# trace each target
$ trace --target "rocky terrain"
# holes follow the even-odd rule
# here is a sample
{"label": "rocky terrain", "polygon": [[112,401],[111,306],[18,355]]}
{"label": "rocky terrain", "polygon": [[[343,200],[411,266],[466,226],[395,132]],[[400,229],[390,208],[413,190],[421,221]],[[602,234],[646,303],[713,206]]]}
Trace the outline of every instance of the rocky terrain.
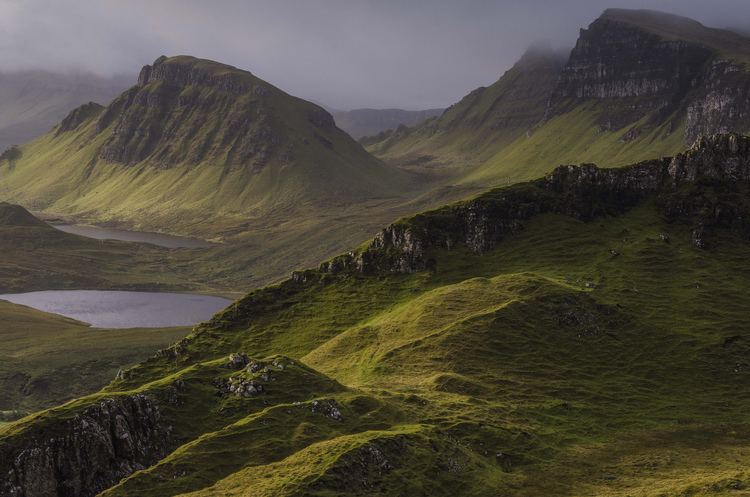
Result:
{"label": "rocky terrain", "polygon": [[105,399],[79,413],[62,425],[37,432],[34,439],[27,439],[20,451],[10,454],[7,449],[0,452],[0,467],[10,469],[0,482],[1,495],[12,497],[55,495],[93,496],[134,472],[156,462],[165,455],[169,445],[170,431],[163,423],[158,409],[145,395],[137,395],[129,397]]}
{"label": "rocky terrain", "polygon": [[[606,170],[593,165],[561,166],[542,179],[490,191],[478,197],[399,221],[385,229],[369,244],[275,285],[254,291],[196,329],[190,336],[120,375],[101,392],[0,428],[0,460],[11,469],[0,483],[18,495],[105,495],[246,495],[249,487],[255,495],[320,495],[345,492],[360,495],[403,495],[427,488],[434,495],[547,494],[597,495],[638,488],[647,494],[652,481],[669,496],[692,489],[723,495],[750,482],[733,461],[742,461],[750,438],[740,419],[750,400],[739,388],[748,371],[744,338],[748,244],[747,208],[750,204],[750,138],[735,134],[704,137],[682,155]],[[66,463],[99,452],[95,478]],[[154,414],[132,417],[127,413],[148,409]],[[673,462],[641,465],[640,460]],[[720,400],[721,411],[707,408]]]}
{"label": "rocky terrain", "polygon": [[[710,28],[690,19],[658,12],[608,9],[586,29],[582,29],[574,49],[562,59],[548,50],[536,50],[536,58],[526,55],[491,88],[475,90],[448,111],[440,120],[367,141],[368,149],[396,165],[423,157],[423,164],[467,164],[472,167],[459,167],[452,181],[487,184],[510,178],[515,181],[548,172],[556,164],[544,160],[580,162],[606,161],[619,166],[660,155],[673,155],[703,135],[731,132],[744,132],[750,130],[750,75],[745,65],[750,56],[750,39],[728,31]],[[570,129],[576,129],[576,139],[563,148],[555,137],[567,136]],[[508,88],[517,79],[521,88],[534,88],[529,96]],[[500,88],[501,101],[491,90]],[[548,63],[539,65],[546,56]]]}
{"label": "rocky terrain", "polygon": [[562,214],[586,221],[602,216],[618,214],[650,196],[657,196],[661,214],[670,220],[692,221],[696,247],[705,248],[708,232],[717,227],[734,229],[743,237],[750,237],[750,225],[745,220],[750,214],[750,206],[740,192],[719,190],[724,198],[719,199],[696,188],[686,188],[700,182],[727,185],[750,182],[750,138],[744,135],[726,134],[702,137],[687,151],[674,157],[648,161],[622,168],[602,169],[592,164],[559,167],[542,179],[512,187],[488,192],[470,200],[417,216],[406,223],[398,223],[385,228],[364,251],[325,263],[321,268],[328,272],[350,267],[365,272],[388,270],[408,272],[435,268],[424,254],[433,249],[450,249],[462,244],[478,255],[490,250],[505,237],[519,231],[530,218],[546,213]]}

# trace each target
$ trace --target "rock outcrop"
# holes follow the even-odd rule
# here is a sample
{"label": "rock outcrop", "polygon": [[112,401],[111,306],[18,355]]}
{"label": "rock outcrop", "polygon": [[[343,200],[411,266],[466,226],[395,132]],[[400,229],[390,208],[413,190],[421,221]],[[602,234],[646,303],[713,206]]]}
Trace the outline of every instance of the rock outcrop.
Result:
{"label": "rock outcrop", "polygon": [[[352,270],[367,273],[385,271],[408,272],[430,269],[435,263],[427,256],[430,249],[451,249],[461,245],[478,254],[491,250],[504,237],[522,230],[527,219],[542,213],[558,213],[587,221],[603,215],[615,215],[623,212],[647,197],[656,196],[666,219],[671,221],[682,219],[695,223],[696,246],[706,247],[705,237],[712,227],[740,228],[746,235],[750,229],[742,220],[750,217],[750,205],[742,191],[721,197],[727,199],[719,205],[712,195],[697,194],[684,189],[708,181],[716,189],[728,184],[734,188],[739,183],[750,183],[750,137],[734,134],[724,134],[701,138],[686,152],[675,157],[649,161],[623,168],[603,169],[592,164],[561,166],[542,179],[509,187],[493,190],[474,199],[422,214],[387,227],[379,233],[367,248],[360,252],[351,252],[320,265],[320,271],[334,273]],[[304,280],[305,272],[296,275],[298,281]]]}
{"label": "rock outcrop", "polygon": [[674,124],[683,119],[685,123],[684,139],[687,144],[693,143],[700,135],[750,130],[750,73],[742,64],[726,59],[728,52],[750,53],[750,41],[733,33],[709,28],[689,19],[656,12],[610,9],[586,29],[581,30],[579,38],[549,100],[547,118],[563,113],[586,100],[598,101],[598,124],[602,130],[613,131],[624,130],[623,141],[629,141],[642,132],[640,128],[624,129],[648,117],[639,127],[653,128],[671,120]]}
{"label": "rock outcrop", "polygon": [[156,404],[145,395],[140,394],[129,397],[105,399],[62,422],[38,423],[28,428],[28,433],[16,435],[9,441],[0,440],[0,466],[8,471],[0,476],[0,495],[10,497],[87,497],[95,495],[136,471],[154,463],[167,454],[170,446],[170,428],[165,426]]}
{"label": "rock outcrop", "polygon": [[55,135],[57,136],[66,132],[75,130],[85,122],[100,114],[104,110],[103,106],[94,102],[88,102],[88,103],[80,106],[71,111],[60,123],[55,130]]}

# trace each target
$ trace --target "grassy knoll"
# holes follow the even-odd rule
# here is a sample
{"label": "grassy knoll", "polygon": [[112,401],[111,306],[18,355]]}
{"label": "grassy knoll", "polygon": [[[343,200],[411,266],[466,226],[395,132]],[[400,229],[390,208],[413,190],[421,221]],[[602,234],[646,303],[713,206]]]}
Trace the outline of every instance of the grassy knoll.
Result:
{"label": "grassy knoll", "polygon": [[[688,224],[665,222],[650,201],[624,214],[585,222],[558,215],[537,216],[521,231],[481,257],[460,248],[434,252],[437,271],[367,276],[354,274],[326,275],[305,284],[289,282],[254,292],[197,330],[176,354],[150,359],[98,394],[6,427],[6,444],[34,425],[68,416],[99,397],[143,391],[162,400],[165,416],[175,428],[176,451],[154,467],[134,474],[105,495],[399,495],[429,493],[436,495],[733,495],[749,481],[750,435],[745,416],[750,400],[746,392],[747,316],[748,244],[730,232],[718,231],[709,251],[693,247]],[[217,393],[216,380],[239,374],[224,367],[229,352],[244,351],[271,368],[264,395],[248,399]],[[344,420],[336,420],[311,409],[314,400],[335,400]],[[270,365],[283,353],[284,370]]]}
{"label": "grassy knoll", "polygon": [[[0,411],[18,411],[27,412],[62,403],[66,400],[96,391],[113,378],[119,368],[142,361],[158,349],[164,347],[186,335],[189,330],[184,328],[109,330],[92,328],[85,324],[57,315],[45,313],[23,306],[0,301],[0,316],[4,324],[0,327]],[[13,412],[6,412],[7,417],[12,417]]]}

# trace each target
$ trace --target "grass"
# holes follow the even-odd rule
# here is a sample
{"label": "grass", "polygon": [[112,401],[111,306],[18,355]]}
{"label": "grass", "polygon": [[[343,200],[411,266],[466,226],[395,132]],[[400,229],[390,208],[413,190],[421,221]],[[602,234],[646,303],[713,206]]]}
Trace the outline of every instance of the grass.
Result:
{"label": "grass", "polygon": [[[11,411],[30,412],[62,403],[72,398],[79,397],[99,389],[113,379],[118,370],[143,360],[152,355],[154,350],[165,347],[186,335],[189,330],[184,328],[108,330],[92,328],[85,324],[57,315],[44,313],[27,307],[0,301],[0,312],[3,322],[0,333],[0,411]],[[8,417],[19,417],[17,413],[7,412]]]}
{"label": "grass", "polygon": [[[750,435],[745,417],[750,398],[745,392],[747,344],[741,330],[747,328],[748,245],[730,232],[719,232],[709,251],[692,247],[689,224],[665,223],[650,200],[620,216],[600,218],[587,223],[557,215],[540,215],[488,253],[478,257],[461,248],[433,253],[438,270],[406,275],[330,275],[306,284],[289,282],[256,291],[192,333],[177,359],[153,358],[130,370],[130,378],[112,383],[103,392],[5,428],[0,444],[22,442],[24,430],[69,415],[97,398],[143,391],[160,399],[166,420],[176,428],[175,451],[156,466],[136,473],[108,491],[105,495],[309,495],[360,494],[399,495],[427,492],[437,495],[733,495],[748,482]],[[237,374],[222,367],[229,352],[243,351],[268,362],[281,353],[299,366],[279,371],[262,398],[244,399],[218,395],[213,381]],[[343,423],[308,411],[314,399],[333,399],[342,407]],[[170,403],[170,389],[177,378],[188,386]],[[671,244],[660,240],[659,233],[669,233]]]}

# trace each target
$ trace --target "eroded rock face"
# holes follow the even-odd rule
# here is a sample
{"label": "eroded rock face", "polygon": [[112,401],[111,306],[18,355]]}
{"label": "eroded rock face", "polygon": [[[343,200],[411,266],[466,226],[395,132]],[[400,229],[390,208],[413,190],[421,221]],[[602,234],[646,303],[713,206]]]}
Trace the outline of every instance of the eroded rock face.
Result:
{"label": "eroded rock face", "polygon": [[[623,130],[622,141],[630,141],[647,129],[663,124],[668,119],[685,119],[684,140],[689,145],[702,135],[750,130],[750,73],[743,66],[721,58],[717,51],[701,44],[700,40],[683,39],[654,33],[640,26],[624,21],[614,10],[595,21],[586,29],[581,30],[579,38],[549,100],[547,118],[562,113],[585,100],[593,100],[599,103],[598,124],[602,130],[611,131]],[[708,29],[691,20],[671,18],[655,22],[683,23],[682,29],[688,32],[692,29],[704,30]],[[652,116],[645,123],[641,122],[638,127],[630,127],[648,115]]]}
{"label": "eroded rock face", "polygon": [[393,224],[377,235],[368,248],[359,253],[351,252],[321,265],[320,271],[334,273],[351,270],[367,273],[387,271],[407,273],[431,268],[434,263],[427,256],[429,249],[451,249],[461,245],[478,254],[491,250],[504,237],[522,230],[526,221],[536,215],[544,213],[562,214],[588,221],[600,216],[620,214],[649,196],[657,196],[662,213],[668,221],[683,220],[695,223],[695,245],[701,249],[707,246],[706,238],[714,227],[729,227],[750,234],[750,224],[743,221],[750,218],[750,207],[744,193],[734,190],[721,193],[719,201],[712,195],[698,195],[685,188],[709,181],[715,188],[736,189],[737,184],[750,184],[750,137],[734,134],[725,134],[701,138],[686,152],[675,157],[649,161],[623,168],[603,169],[592,164],[560,166],[543,179],[491,191],[475,199],[416,216],[407,222]]}
{"label": "eroded rock face", "polygon": [[30,428],[29,433],[14,437],[13,445],[0,443],[0,495],[10,497],[86,497],[95,495],[136,471],[154,463],[169,452],[170,430],[163,422],[158,408],[147,396],[139,394],[131,397],[106,399],[61,423]]}

